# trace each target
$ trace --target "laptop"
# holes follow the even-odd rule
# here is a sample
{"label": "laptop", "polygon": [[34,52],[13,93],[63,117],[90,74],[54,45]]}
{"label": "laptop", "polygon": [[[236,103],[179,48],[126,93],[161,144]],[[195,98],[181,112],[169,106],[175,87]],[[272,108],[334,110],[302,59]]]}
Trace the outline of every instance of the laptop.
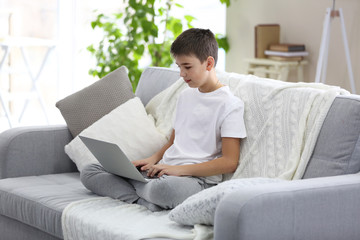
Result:
{"label": "laptop", "polygon": [[149,182],[152,178],[146,176],[146,172],[138,170],[131,162],[125,154],[120,148],[117,144],[95,139],[82,136],[79,135],[79,137],[86,146],[104,168],[107,171],[113,174],[123,177],[136,180],[145,183]]}

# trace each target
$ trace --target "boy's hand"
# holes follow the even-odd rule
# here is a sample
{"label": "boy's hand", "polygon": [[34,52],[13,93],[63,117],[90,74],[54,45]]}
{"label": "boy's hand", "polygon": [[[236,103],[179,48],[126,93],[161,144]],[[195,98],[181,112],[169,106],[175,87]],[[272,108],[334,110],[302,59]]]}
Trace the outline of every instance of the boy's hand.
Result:
{"label": "boy's hand", "polygon": [[148,158],[147,158],[139,160],[132,161],[133,165],[138,168],[142,171],[146,171],[148,170],[154,165],[158,162],[155,158],[151,157],[150,157]]}
{"label": "boy's hand", "polygon": [[148,175],[149,177],[153,177],[155,176],[160,177],[164,175],[181,176],[183,175],[181,171],[181,166],[176,166],[161,164],[156,164],[158,165],[154,165],[149,168],[147,176]]}

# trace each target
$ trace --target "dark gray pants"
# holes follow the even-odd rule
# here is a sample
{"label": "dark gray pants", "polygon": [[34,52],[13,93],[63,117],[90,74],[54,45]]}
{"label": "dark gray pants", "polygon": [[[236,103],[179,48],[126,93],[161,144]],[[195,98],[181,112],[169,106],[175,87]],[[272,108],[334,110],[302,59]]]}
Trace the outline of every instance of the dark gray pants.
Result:
{"label": "dark gray pants", "polygon": [[143,183],[135,180],[127,179],[114,175],[106,171],[101,165],[96,164],[92,164],[85,167],[81,172],[81,180],[85,187],[97,194],[101,196],[106,196],[129,203],[137,203],[145,206],[154,211],[165,209],[172,209],[182,202],[190,196],[200,191],[213,185],[205,183],[202,179],[194,177],[187,177],[165,176],[154,179],[147,183]]}

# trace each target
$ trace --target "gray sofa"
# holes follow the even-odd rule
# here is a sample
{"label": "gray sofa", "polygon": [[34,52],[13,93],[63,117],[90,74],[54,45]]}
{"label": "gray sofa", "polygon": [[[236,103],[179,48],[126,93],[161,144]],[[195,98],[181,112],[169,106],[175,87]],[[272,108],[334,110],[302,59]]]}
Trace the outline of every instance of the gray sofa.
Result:
{"label": "gray sofa", "polygon": [[[360,239],[360,206],[358,202],[360,197],[360,120],[360,95],[338,96],[333,103],[322,127],[313,153],[302,180],[271,184],[271,187],[256,186],[251,189],[230,194],[221,201],[216,211],[214,229],[214,238],[219,240],[232,239],[250,240],[259,239],[327,239]],[[95,196],[81,185],[76,167],[64,152],[64,146],[72,140],[72,136],[66,126],[42,126],[40,127],[23,127],[11,129],[0,134],[0,239],[6,240],[27,239],[62,239],[61,216],[63,209],[71,202]],[[164,68],[147,68],[141,77],[136,94],[145,104],[156,94],[170,85],[179,78],[179,72]]]}

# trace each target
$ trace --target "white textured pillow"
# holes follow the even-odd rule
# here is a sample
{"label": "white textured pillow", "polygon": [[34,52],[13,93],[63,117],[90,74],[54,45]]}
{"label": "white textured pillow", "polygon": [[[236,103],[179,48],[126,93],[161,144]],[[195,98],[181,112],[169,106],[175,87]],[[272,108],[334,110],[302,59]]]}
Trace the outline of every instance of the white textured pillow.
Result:
{"label": "white textured pillow", "polygon": [[[154,120],[149,116],[147,114],[141,100],[137,97],[136,97],[129,100],[106,115],[81,132],[79,135],[119,144],[119,146],[132,162],[132,160],[142,159],[150,156],[163,146],[167,142],[166,137],[157,130],[154,124]],[[98,162],[92,154],[83,143],[79,137],[75,137],[69,144],[65,146],[65,151],[77,166],[78,170],[81,171],[86,165]]]}
{"label": "white textured pillow", "polygon": [[221,183],[216,186],[206,189],[188,198],[182,203],[173,209],[169,214],[169,218],[174,221],[181,224],[187,225],[204,224],[209,225],[213,225],[214,221],[216,207],[222,198],[231,193],[239,190],[246,187],[275,182],[283,181],[285,180],[266,178],[246,178],[244,179],[235,179],[226,181]]}

